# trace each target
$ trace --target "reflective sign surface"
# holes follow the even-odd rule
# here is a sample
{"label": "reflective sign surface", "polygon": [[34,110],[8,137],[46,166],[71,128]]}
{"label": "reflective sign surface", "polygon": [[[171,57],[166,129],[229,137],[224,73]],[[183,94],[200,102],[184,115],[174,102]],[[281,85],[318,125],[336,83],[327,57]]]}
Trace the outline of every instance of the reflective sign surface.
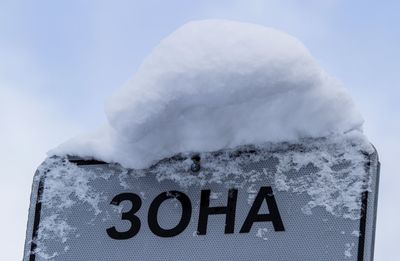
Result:
{"label": "reflective sign surface", "polygon": [[339,143],[321,139],[306,141],[300,144],[281,144],[258,146],[246,146],[233,150],[196,154],[184,154],[162,161],[146,170],[130,170],[114,164],[77,159],[55,158],[47,159],[39,168],[34,179],[24,255],[24,260],[276,260],[357,260],[372,260],[373,250],[379,165],[376,151],[370,146],[349,140]]}

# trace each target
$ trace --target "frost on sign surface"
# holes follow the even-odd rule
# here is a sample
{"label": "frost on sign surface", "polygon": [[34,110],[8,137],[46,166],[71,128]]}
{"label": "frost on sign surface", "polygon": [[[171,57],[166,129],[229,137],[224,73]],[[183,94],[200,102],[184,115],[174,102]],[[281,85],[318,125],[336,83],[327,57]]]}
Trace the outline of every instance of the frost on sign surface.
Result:
{"label": "frost on sign surface", "polygon": [[[47,159],[39,169],[35,179],[43,181],[41,219],[33,253],[28,251],[26,255],[34,255],[40,260],[65,260],[82,250],[76,249],[89,248],[86,258],[95,258],[95,252],[107,258],[107,246],[117,249],[122,246],[122,250],[139,259],[158,259],[156,248],[165,248],[165,255],[175,258],[178,250],[169,242],[179,242],[180,246],[208,249],[208,243],[222,248],[224,241],[232,245],[226,249],[239,248],[240,242],[252,242],[258,247],[248,247],[249,253],[262,256],[261,249],[273,245],[278,249],[293,244],[292,249],[299,252],[295,256],[306,258],[315,257],[315,253],[322,253],[320,247],[326,247],[329,254],[337,252],[341,259],[356,260],[360,235],[359,226],[362,208],[362,194],[374,186],[368,164],[373,162],[375,151],[362,135],[352,133],[344,135],[317,139],[304,139],[296,143],[267,143],[256,145],[248,145],[212,152],[197,152],[201,168],[193,173],[193,153],[183,153],[162,160],[146,169],[126,169],[117,164],[89,165],[81,166],[60,157]],[[245,233],[239,232],[262,187],[271,187],[282,226],[279,230],[270,222],[254,222]],[[236,237],[226,237],[224,230],[224,215],[216,215],[208,218],[208,225],[199,233],[200,222],[199,209],[203,208],[200,197],[203,190],[209,190],[209,206],[226,206],[229,193],[233,188],[237,192],[234,226],[230,232]],[[149,210],[160,193],[168,192],[167,197],[178,193],[169,191],[178,191],[186,195],[191,203],[191,216],[182,230],[170,237],[161,237],[149,230],[151,214],[163,228],[174,228],[179,222],[182,212],[180,200],[166,200],[159,204],[158,215]],[[120,219],[136,204],[135,213],[141,224],[134,233],[122,240],[117,240],[106,233],[112,226],[118,231],[128,231],[130,223]],[[296,249],[296,245],[307,233],[310,244],[316,244],[315,250]],[[118,195],[135,196],[131,206],[126,202],[110,204]],[[274,260],[288,260],[276,250],[268,249]],[[141,244],[146,245],[147,253],[129,252],[128,246],[141,249]],[[271,206],[265,203],[259,214],[271,212]],[[221,259],[229,257],[230,251],[215,253]],[[185,258],[200,259],[194,252]],[[120,255],[117,260],[129,260]],[[319,260],[330,260],[322,255]],[[135,227],[136,222],[132,222],[131,227]]]}
{"label": "frost on sign surface", "polygon": [[[226,150],[212,153],[201,153],[202,162],[202,174],[194,176],[186,174],[192,161],[163,161],[151,168],[148,173],[154,174],[159,181],[171,180],[183,187],[188,187],[193,185],[202,186],[214,183],[223,184],[227,187],[239,187],[248,186],[249,202],[254,194],[251,183],[266,179],[273,183],[278,191],[286,191],[296,193],[306,193],[311,199],[302,209],[305,214],[311,214],[313,207],[323,207],[330,213],[337,216],[354,219],[359,218],[361,202],[360,196],[362,192],[369,189],[369,179],[365,164],[367,155],[374,153],[374,149],[363,136],[355,133],[348,135],[317,139],[307,139],[297,143],[285,143],[245,146],[237,148],[248,152],[252,151],[255,153],[249,153],[244,157],[236,155],[237,149]],[[254,164],[259,164],[268,160],[277,163],[270,169],[264,167],[256,170],[248,166]],[[308,176],[303,174],[308,172]]]}

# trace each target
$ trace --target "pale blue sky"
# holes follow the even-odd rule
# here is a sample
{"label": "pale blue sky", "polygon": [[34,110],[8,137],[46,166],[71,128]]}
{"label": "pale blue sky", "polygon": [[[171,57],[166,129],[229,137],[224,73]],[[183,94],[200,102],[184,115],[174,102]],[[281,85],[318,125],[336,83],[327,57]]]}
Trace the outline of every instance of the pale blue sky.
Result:
{"label": "pale blue sky", "polygon": [[321,0],[245,1],[177,1],[47,1],[0,1],[0,117],[3,121],[0,131],[1,143],[0,155],[5,169],[1,174],[1,197],[14,199],[7,201],[0,220],[3,233],[10,235],[10,240],[3,236],[0,242],[8,252],[6,260],[17,260],[21,259],[31,181],[35,168],[45,156],[46,151],[79,132],[93,129],[105,122],[104,103],[109,95],[131,77],[143,59],[160,40],[185,22],[196,19],[222,18],[256,23],[280,29],[300,39],[325,69],[344,83],[358,105],[366,120],[365,131],[380,153],[382,164],[382,177],[376,247],[376,260],[397,260],[400,209],[397,199],[397,185],[400,181],[395,164],[400,151],[399,135],[400,131],[399,114],[400,80],[398,76],[400,65],[400,1]]}

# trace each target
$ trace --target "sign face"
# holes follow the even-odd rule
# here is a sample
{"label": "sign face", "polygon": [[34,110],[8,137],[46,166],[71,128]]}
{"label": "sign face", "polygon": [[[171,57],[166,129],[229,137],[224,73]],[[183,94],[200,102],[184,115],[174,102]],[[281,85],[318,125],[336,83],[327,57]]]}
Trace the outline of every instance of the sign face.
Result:
{"label": "sign face", "polygon": [[183,154],[161,161],[148,169],[140,170],[125,169],[119,165],[90,160],[59,158],[48,158],[39,168],[34,178],[25,247],[24,260],[250,260],[304,260],[317,261],[340,260],[372,260],[373,256],[379,165],[377,154],[371,145],[353,143],[349,140],[341,143],[320,139],[296,144],[285,143],[261,146],[246,146],[236,149],[197,154]]}

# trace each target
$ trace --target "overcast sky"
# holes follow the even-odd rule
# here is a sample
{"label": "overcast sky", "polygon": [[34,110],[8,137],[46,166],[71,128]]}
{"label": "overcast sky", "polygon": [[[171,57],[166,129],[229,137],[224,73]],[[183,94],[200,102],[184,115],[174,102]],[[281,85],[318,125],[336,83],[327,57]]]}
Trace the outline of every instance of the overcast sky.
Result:
{"label": "overcast sky", "polygon": [[108,96],[131,77],[143,59],[160,40],[187,21],[210,18],[222,18],[255,23],[277,28],[297,37],[307,46],[324,69],[341,80],[350,92],[365,118],[365,133],[378,150],[382,162],[375,259],[385,261],[398,260],[400,225],[399,221],[400,205],[397,198],[400,176],[395,165],[400,154],[400,119],[399,114],[400,80],[398,75],[400,67],[400,1],[319,0],[241,1],[116,1],[0,1],[0,156],[1,170],[0,194],[3,205],[0,217],[2,260],[18,260],[22,258],[31,184],[35,169],[45,157],[47,151],[69,138],[99,126],[105,122],[104,103]]}

